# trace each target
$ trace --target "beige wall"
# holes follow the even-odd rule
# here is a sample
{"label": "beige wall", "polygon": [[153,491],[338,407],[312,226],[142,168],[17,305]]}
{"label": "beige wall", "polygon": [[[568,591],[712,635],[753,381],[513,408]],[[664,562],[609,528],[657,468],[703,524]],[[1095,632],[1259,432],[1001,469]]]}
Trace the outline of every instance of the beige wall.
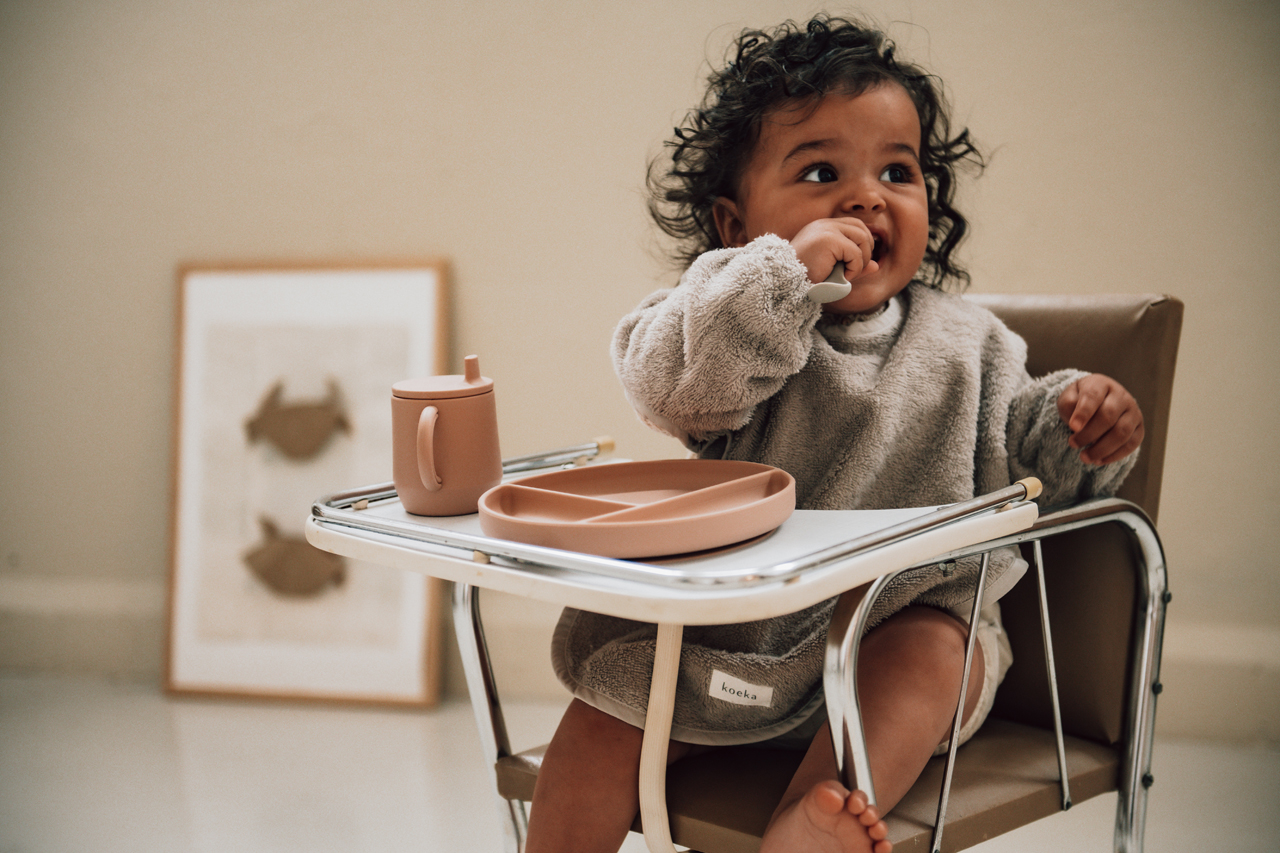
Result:
{"label": "beige wall", "polygon": [[[448,2],[216,2],[5,0],[0,3],[0,488],[0,667],[95,671],[154,677],[160,671],[168,542],[175,268],[182,262],[450,257],[454,268],[454,360],[476,351],[499,384],[504,451],[510,456],[610,432],[630,458],[674,455],[679,448],[638,425],[621,397],[606,354],[615,320],[668,276],[645,218],[641,192],[644,163],[698,93],[704,65],[742,24],[769,24],[819,7],[781,0]],[[1271,536],[1278,528],[1275,449],[1280,190],[1275,140],[1280,137],[1280,14],[1264,0],[883,2],[865,4],[911,55],[946,79],[958,115],[992,155],[989,171],[963,195],[977,229],[966,250],[977,290],[1036,292],[1165,291],[1187,302],[1161,519],[1176,599],[1171,612],[1162,723],[1166,730],[1280,740],[1280,588]],[[544,648],[551,612],[493,602],[520,642],[499,643],[507,667],[528,692],[552,691]],[[1234,697],[1225,721],[1210,716],[1221,693]]]}

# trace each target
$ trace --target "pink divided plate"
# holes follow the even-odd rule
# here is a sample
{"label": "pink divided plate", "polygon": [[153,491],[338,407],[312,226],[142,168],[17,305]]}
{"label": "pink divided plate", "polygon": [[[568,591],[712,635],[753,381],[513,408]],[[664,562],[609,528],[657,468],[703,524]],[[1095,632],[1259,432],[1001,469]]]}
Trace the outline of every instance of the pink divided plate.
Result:
{"label": "pink divided plate", "polygon": [[795,480],[785,471],[759,463],[689,459],[606,464],[554,472],[505,483],[488,490],[479,501],[480,525],[485,534],[498,538],[615,558],[655,557],[699,551],[736,543],[772,531],[792,514],[795,504]]}

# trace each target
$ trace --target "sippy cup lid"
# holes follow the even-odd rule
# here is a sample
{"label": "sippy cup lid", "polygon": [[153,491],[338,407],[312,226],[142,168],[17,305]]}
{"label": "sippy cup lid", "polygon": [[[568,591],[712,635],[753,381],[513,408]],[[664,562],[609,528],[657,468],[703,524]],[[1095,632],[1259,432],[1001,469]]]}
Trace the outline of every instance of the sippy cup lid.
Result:
{"label": "sippy cup lid", "polygon": [[493,390],[493,380],[480,374],[477,355],[471,355],[464,358],[464,375],[442,375],[401,381],[393,385],[393,396],[406,399],[439,399],[469,397],[487,393]]}

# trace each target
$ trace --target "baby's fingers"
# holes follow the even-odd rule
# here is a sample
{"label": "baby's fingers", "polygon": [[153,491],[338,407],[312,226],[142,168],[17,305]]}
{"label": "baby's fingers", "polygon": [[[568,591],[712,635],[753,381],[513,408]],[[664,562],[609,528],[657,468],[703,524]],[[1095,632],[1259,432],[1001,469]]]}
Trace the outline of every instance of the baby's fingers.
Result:
{"label": "baby's fingers", "polygon": [[1132,395],[1118,383],[1102,375],[1092,374],[1076,382],[1060,395],[1058,402],[1059,413],[1071,432],[1068,446],[1081,450],[1081,459],[1088,464],[1107,464],[1125,457],[1140,445],[1144,432],[1142,413]]}
{"label": "baby's fingers", "polygon": [[861,220],[851,219],[841,219],[836,221],[842,233],[850,241],[845,245],[846,252],[841,259],[845,265],[845,275],[847,280],[852,281],[859,277],[872,274],[878,270],[878,264],[873,260],[874,246],[874,238]]}
{"label": "baby's fingers", "polygon": [[[1081,379],[1069,386],[1060,396],[1057,403],[1060,416],[1072,434],[1071,447],[1079,448],[1090,442],[1077,442],[1077,436],[1087,428],[1107,396],[1105,387],[1100,387],[1098,383],[1090,382],[1091,376]],[[1094,435],[1089,441],[1098,436]],[[1102,430],[1098,430],[1099,436]]]}
{"label": "baby's fingers", "polygon": [[1090,464],[1103,465],[1123,459],[1139,447],[1144,436],[1145,429],[1140,413],[1134,410],[1125,412],[1111,429],[1081,452],[1081,459]]}

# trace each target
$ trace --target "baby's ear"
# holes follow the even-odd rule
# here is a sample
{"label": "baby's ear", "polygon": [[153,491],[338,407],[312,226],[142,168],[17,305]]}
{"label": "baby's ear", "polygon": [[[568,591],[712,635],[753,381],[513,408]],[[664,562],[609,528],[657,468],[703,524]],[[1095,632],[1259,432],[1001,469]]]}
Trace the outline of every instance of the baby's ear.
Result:
{"label": "baby's ear", "polygon": [[745,225],[739,213],[737,204],[732,200],[722,196],[716,199],[713,208],[713,218],[722,244],[726,247],[743,247],[749,242]]}

